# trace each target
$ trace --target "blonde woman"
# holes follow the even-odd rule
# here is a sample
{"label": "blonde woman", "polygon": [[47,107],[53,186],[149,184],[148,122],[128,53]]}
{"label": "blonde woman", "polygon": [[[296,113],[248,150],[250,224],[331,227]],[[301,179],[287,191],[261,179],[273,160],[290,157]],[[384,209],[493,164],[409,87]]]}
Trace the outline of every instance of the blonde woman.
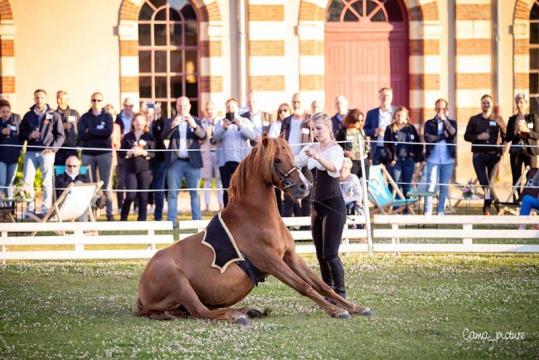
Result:
{"label": "blonde woman", "polygon": [[340,295],[346,298],[344,271],[338,253],[339,247],[346,218],[346,208],[340,187],[340,172],[343,166],[344,156],[343,150],[335,141],[332,129],[332,121],[326,113],[316,113],[311,118],[311,129],[317,143],[305,146],[295,158],[296,166],[301,167],[307,166],[311,170],[313,177],[313,187],[311,191],[312,204],[311,209],[311,228],[317,256],[320,266],[322,279]]}
{"label": "blonde woman", "polygon": [[419,135],[415,127],[410,122],[408,110],[404,107],[397,107],[393,116],[392,123],[386,128],[384,136],[384,146],[387,158],[388,171],[403,193],[406,196],[410,188],[410,183],[414,174],[415,166],[417,162],[423,161],[423,150]]}

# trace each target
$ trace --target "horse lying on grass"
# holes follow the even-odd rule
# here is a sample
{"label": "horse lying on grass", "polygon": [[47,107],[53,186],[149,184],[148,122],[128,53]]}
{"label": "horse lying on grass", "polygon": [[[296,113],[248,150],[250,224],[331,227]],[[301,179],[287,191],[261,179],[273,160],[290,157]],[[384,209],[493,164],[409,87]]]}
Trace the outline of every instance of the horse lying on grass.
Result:
{"label": "horse lying on grass", "polygon": [[[309,183],[296,167],[288,144],[282,139],[272,139],[265,137],[239,165],[234,174],[229,188],[230,200],[227,207],[211,221],[206,230],[185,239],[157,252],[147,265],[140,279],[135,314],[161,320],[188,317],[227,320],[242,324],[249,322],[247,317],[256,317],[261,312],[244,309],[237,309],[230,307],[240,301],[267,275],[272,275],[316,303],[332,317],[341,318],[350,318],[350,314],[372,315],[370,308],[357,305],[340,296],[312,272],[296,253],[294,240],[280,217],[273,187],[277,186],[294,198],[304,198],[309,192]],[[223,250],[231,255],[223,257],[220,251],[216,251],[217,243],[228,236],[233,244]]]}

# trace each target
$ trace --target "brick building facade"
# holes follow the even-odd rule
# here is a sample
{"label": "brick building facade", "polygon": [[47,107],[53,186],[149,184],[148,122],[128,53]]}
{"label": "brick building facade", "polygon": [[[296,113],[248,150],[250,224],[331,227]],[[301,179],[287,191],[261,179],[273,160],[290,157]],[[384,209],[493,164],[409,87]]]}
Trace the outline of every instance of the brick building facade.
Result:
{"label": "brick building facade", "polygon": [[[129,96],[138,99],[161,99],[170,114],[174,98],[181,94],[189,95],[197,109],[210,99],[222,108],[226,97],[238,97],[244,104],[248,90],[257,90],[260,94],[260,106],[268,111],[275,111],[279,103],[289,100],[294,91],[303,91],[306,103],[320,99],[328,112],[333,112],[332,98],[342,89],[349,89],[347,95],[364,111],[376,105],[376,92],[363,90],[396,84],[401,102],[411,109],[413,121],[419,124],[431,116],[434,100],[442,96],[450,100],[450,112],[459,122],[459,172],[463,177],[468,175],[469,147],[461,138],[469,116],[479,112],[479,97],[486,92],[492,94],[499,105],[503,117],[507,118],[513,111],[512,97],[519,91],[531,94],[536,112],[539,94],[539,7],[534,0],[346,0],[168,0],[0,0],[0,93],[12,101],[15,111],[23,113],[31,101],[32,90],[41,86],[51,93],[61,88],[70,92],[75,107],[82,109],[88,106],[89,94],[100,89],[107,100],[118,107],[122,98]],[[373,46],[374,51],[360,52]]]}

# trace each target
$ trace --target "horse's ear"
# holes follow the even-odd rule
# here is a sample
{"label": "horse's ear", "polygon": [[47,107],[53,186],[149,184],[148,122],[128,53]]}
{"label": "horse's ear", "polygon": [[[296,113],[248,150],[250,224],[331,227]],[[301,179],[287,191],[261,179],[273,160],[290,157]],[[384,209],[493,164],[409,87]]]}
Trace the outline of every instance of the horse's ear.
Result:
{"label": "horse's ear", "polygon": [[268,145],[269,138],[268,135],[267,131],[264,131],[262,135],[262,139],[261,137],[262,143],[264,147]]}

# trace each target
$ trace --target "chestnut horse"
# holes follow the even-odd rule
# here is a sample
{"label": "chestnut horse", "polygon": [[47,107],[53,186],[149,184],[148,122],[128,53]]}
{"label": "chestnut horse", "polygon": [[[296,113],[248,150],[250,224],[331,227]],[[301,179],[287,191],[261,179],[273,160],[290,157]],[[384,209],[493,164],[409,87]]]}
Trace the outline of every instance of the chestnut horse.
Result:
{"label": "chestnut horse", "polygon": [[[316,303],[332,317],[347,318],[352,314],[371,315],[370,309],[355,304],[337,294],[311,271],[296,253],[294,240],[279,215],[274,189],[275,185],[295,198],[305,197],[309,191],[309,183],[296,167],[288,144],[282,139],[272,139],[265,137],[240,164],[233,175],[229,189],[230,201],[221,214],[240,251],[258,270],[267,275],[272,275]],[[261,313],[229,307],[243,299],[255,287],[250,277],[234,262],[222,273],[211,266],[214,255],[211,249],[202,244],[204,233],[200,232],[157,252],[147,265],[140,279],[135,314],[161,320],[190,316],[200,318],[228,320],[242,324],[248,322],[248,316]]]}

